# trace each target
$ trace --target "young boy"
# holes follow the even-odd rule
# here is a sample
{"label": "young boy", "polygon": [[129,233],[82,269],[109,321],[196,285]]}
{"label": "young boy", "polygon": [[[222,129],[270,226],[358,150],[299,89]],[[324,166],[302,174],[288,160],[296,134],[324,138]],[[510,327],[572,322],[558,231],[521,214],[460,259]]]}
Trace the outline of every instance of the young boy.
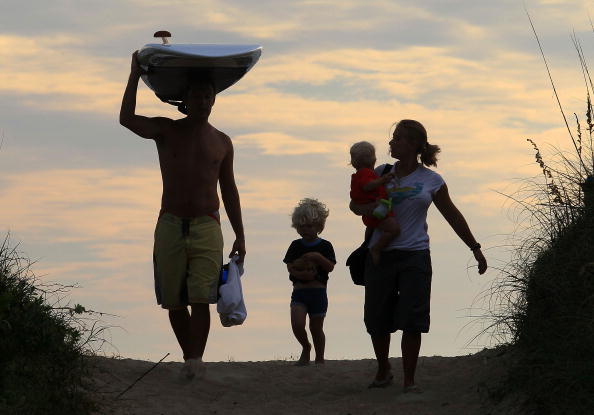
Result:
{"label": "young boy", "polygon": [[302,353],[295,365],[304,366],[309,364],[311,347],[305,327],[307,314],[309,316],[309,326],[315,350],[315,364],[324,364],[325,336],[323,329],[323,323],[327,311],[328,303],[326,287],[329,273],[333,270],[336,263],[335,254],[331,243],[318,236],[324,228],[326,219],[329,213],[324,204],[315,199],[306,198],[300,201],[292,215],[292,225],[301,237],[291,243],[283,260],[287,265],[289,277],[293,284],[293,291],[291,297],[291,321],[293,333],[302,347]]}
{"label": "young boy", "polygon": [[380,177],[373,171],[376,160],[375,153],[375,149],[371,143],[364,141],[353,144],[350,150],[351,160],[351,165],[358,171],[352,175],[350,196],[353,201],[358,204],[365,204],[375,202],[379,202],[378,207],[374,211],[372,216],[366,215],[362,216],[363,223],[369,228],[377,228],[383,232],[377,242],[368,249],[373,261],[376,266],[379,262],[382,249],[386,247],[392,239],[396,237],[400,232],[400,228],[394,217],[390,200],[388,200],[386,191],[383,186],[394,177],[393,173],[389,173]]}

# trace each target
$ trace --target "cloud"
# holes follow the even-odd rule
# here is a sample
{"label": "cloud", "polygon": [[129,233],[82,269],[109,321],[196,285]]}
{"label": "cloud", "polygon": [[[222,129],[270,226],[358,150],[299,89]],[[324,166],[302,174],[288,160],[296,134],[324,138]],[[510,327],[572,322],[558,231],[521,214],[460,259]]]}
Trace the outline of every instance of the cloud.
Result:
{"label": "cloud", "polygon": [[[543,110],[550,109],[550,90],[545,77],[533,76],[543,70],[537,57],[514,52],[494,50],[488,60],[479,61],[458,57],[448,47],[408,47],[394,50],[354,49],[336,49],[310,53],[304,56],[300,53],[289,53],[262,61],[230,93],[220,96],[214,110],[213,121],[232,127],[248,140],[261,146],[269,153],[287,154],[304,144],[303,151],[321,151],[321,146],[310,142],[343,143],[353,139],[344,132],[353,131],[362,136],[375,134],[375,124],[384,129],[401,114],[427,120],[437,119],[442,130],[464,117],[472,120],[464,123],[495,126],[507,124],[510,119],[522,120],[527,130],[542,122]],[[0,45],[19,41],[25,45],[16,57],[4,52],[0,89],[27,105],[54,111],[78,111],[112,117],[117,113],[124,87],[122,78],[129,63],[123,59],[90,57],[72,47],[79,45],[79,40],[66,36],[59,37],[56,45],[44,39],[3,36]],[[160,103],[148,88],[140,85],[138,111],[149,116],[164,115],[179,118],[175,108]],[[563,85],[564,97],[580,96],[581,85]],[[569,79],[576,73],[565,71],[555,73],[562,79]],[[272,119],[278,127],[273,130],[261,128]],[[339,146],[327,146],[328,153],[338,150]],[[277,144],[279,139],[286,140],[286,146]],[[47,67],[59,69],[47,71]]]}
{"label": "cloud", "polygon": [[43,235],[50,236],[55,242],[87,242],[107,238],[115,238],[128,239],[138,237],[146,221],[152,222],[156,214],[160,189],[159,171],[140,169],[130,171],[93,169],[83,170],[57,170],[33,171],[12,176],[8,174],[2,178],[1,185],[0,203],[5,207],[1,213],[2,223],[20,231],[26,232],[27,237],[35,240]]}
{"label": "cloud", "polygon": [[[48,238],[59,244],[83,243],[92,245],[96,250],[94,254],[103,261],[120,254],[125,246],[146,238],[148,229],[154,227],[160,203],[161,185],[158,169],[123,169],[102,169],[52,170],[6,175],[0,182],[0,204],[4,207],[0,215],[0,225],[13,229],[31,241]],[[243,210],[271,212],[288,211],[299,195],[305,192],[310,176],[289,170],[283,177],[247,176],[241,172],[236,172],[236,179],[240,192]],[[133,258],[136,249],[127,250]],[[116,241],[126,241],[124,245]]]}
{"label": "cloud", "polygon": [[151,16],[160,15],[163,21],[175,21],[177,25],[186,25],[190,27],[211,30],[219,30],[259,39],[268,39],[288,36],[288,34],[298,29],[296,23],[290,19],[272,19],[270,14],[257,11],[253,8],[246,8],[244,4],[235,5],[228,1],[198,0],[193,1],[177,0],[171,1],[166,4],[160,1],[148,0],[134,0],[142,12]]}
{"label": "cloud", "polygon": [[303,155],[315,153],[324,153],[333,152],[339,150],[343,150],[343,144],[334,142],[322,140],[309,140],[297,138],[280,132],[264,132],[262,133],[248,134],[235,136],[234,139],[243,147],[255,145],[263,149],[264,154],[287,155]]}
{"label": "cloud", "polygon": [[266,178],[261,176],[249,177],[239,174],[238,179],[242,208],[248,212],[252,210],[276,214],[279,212],[289,212],[295,202],[296,195],[302,194],[306,192],[308,187],[307,181],[286,175],[283,177],[276,177]]}
{"label": "cloud", "polygon": [[459,192],[456,197],[460,204],[464,205],[468,211],[475,212],[480,212],[480,217],[483,218],[489,217],[495,220],[500,218],[505,204],[508,200],[505,196],[499,193],[510,183],[498,182],[494,182],[490,183],[484,183],[479,186],[474,187],[471,192],[465,193]]}
{"label": "cloud", "polygon": [[[117,96],[122,93],[122,86],[116,80],[114,68],[123,66],[123,59],[92,56],[78,51],[77,48],[83,40],[70,36],[63,35],[52,38],[8,36],[0,36],[0,93],[12,95],[36,107],[58,110],[81,110],[91,112],[100,110],[113,112]],[[20,45],[15,51],[14,45]]]}

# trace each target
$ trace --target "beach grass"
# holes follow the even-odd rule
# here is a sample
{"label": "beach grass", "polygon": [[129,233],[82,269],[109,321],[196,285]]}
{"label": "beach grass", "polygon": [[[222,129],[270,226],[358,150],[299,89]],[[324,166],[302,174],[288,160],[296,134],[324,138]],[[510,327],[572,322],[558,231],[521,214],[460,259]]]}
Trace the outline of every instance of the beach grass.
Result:
{"label": "beach grass", "polygon": [[571,150],[567,151],[551,147],[551,151],[544,155],[537,143],[528,139],[535,152],[535,160],[543,173],[537,177],[524,180],[521,188],[514,195],[508,195],[518,209],[518,232],[515,236],[512,258],[504,268],[491,289],[492,322],[491,329],[496,337],[506,339],[517,358],[513,360],[508,376],[499,397],[519,392],[523,397],[526,412],[542,415],[570,414],[591,414],[594,406],[594,153],[593,139],[594,125],[591,97],[594,93],[594,88],[580,43],[574,35],[573,39],[582,70],[586,92],[586,107],[583,120],[574,113],[575,126],[571,128],[550,75],[551,82],[567,131]]}
{"label": "beach grass", "polygon": [[31,270],[31,262],[12,247],[8,235],[0,245],[0,414],[88,414],[95,406],[84,391],[83,382],[87,369],[85,356],[90,352],[89,346],[97,333],[96,329],[87,330],[85,321],[80,318],[86,311],[82,305],[72,307],[60,305],[60,300],[69,288],[57,284],[43,285],[35,277]]}

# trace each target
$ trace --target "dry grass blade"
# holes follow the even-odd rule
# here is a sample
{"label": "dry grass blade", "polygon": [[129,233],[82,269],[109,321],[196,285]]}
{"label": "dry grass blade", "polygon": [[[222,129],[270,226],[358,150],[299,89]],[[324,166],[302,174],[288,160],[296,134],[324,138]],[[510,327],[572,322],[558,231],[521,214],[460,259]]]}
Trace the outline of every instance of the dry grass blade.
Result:
{"label": "dry grass blade", "polygon": [[558,94],[555,85],[547,60],[538,35],[530,15],[527,9],[525,9],[528,18],[533,32],[535,37],[548,74],[551,85],[556,99],[565,124],[569,135],[570,136],[575,148],[577,149],[576,141],[574,137],[570,127]]}

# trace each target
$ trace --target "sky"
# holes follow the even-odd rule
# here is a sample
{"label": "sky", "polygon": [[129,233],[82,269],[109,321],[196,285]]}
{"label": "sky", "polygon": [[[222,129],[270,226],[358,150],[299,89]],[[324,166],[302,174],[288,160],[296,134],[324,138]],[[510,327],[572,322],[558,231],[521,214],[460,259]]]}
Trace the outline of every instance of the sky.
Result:
{"label": "sky", "polygon": [[[373,358],[373,351],[362,321],[363,289],[352,284],[344,263],[349,253],[362,242],[363,223],[348,210],[351,169],[348,150],[355,141],[366,140],[375,144],[379,163],[392,162],[387,151],[391,125],[402,118],[418,119],[427,127],[430,142],[442,148],[437,170],[444,177],[455,205],[462,211],[493,268],[479,277],[471,253],[432,206],[428,218],[433,266],[431,332],[424,336],[421,355],[464,355],[494,344],[487,335],[472,340],[488,322],[473,316],[485,314],[484,294],[510,255],[505,246],[515,227],[514,206],[501,193],[512,194],[521,179],[540,174],[528,137],[543,145],[568,146],[567,134],[524,7],[529,11],[542,42],[565,112],[584,114],[585,90],[571,36],[574,31],[588,57],[592,55],[594,42],[589,15],[590,2],[578,0],[477,1],[473,0],[365,0],[242,1],[238,0],[51,0],[2,0],[0,10],[0,235],[10,234],[12,244],[34,261],[33,270],[40,281],[79,285],[70,294],[69,302],[118,317],[103,316],[103,324],[110,326],[105,353],[155,361],[171,352],[170,360],[182,360],[166,315],[154,300],[152,261],[153,232],[160,205],[161,185],[154,142],[136,137],[117,122],[133,51],[152,41],[156,30],[170,30],[173,43],[259,44],[264,48],[260,61],[239,83],[218,95],[211,117],[212,124],[232,137],[235,150],[235,174],[241,199],[247,249],[243,285],[248,317],[243,326],[223,328],[213,307],[212,328],[204,358],[208,361],[249,361],[297,358],[300,349],[290,330],[289,309],[291,287],[282,259],[291,241],[299,237],[290,226],[291,209],[304,197],[319,198],[331,211],[322,237],[334,243],[338,262],[328,281],[329,309],[325,324],[327,359]],[[162,104],[143,83],[139,85],[137,113],[149,116],[182,117],[173,107]],[[222,210],[227,253],[234,236]],[[395,335],[391,355],[399,356],[399,334]]]}

